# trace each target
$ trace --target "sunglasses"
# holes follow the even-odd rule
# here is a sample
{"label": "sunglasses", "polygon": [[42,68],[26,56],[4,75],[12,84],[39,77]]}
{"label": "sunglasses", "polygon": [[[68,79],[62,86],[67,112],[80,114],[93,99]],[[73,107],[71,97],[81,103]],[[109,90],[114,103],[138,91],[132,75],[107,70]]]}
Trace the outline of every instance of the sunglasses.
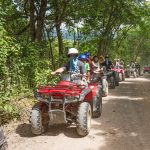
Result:
{"label": "sunglasses", "polygon": [[75,54],[69,54],[68,57],[73,57],[71,56],[77,57],[79,55]]}

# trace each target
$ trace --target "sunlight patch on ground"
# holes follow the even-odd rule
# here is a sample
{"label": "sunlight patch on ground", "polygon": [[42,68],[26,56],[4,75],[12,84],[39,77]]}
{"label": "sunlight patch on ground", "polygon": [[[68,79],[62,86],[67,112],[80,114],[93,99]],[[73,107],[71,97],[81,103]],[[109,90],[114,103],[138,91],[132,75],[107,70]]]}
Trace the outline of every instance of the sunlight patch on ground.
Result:
{"label": "sunlight patch on ground", "polygon": [[146,78],[136,78],[137,81],[144,82],[150,82],[150,79]]}
{"label": "sunlight patch on ground", "polygon": [[118,100],[127,100],[136,101],[140,101],[144,99],[145,98],[140,97],[136,97],[122,96],[107,96],[107,97],[103,99],[103,104],[108,103],[108,101],[113,100],[111,99],[115,100],[113,99]]}
{"label": "sunlight patch on ground", "polygon": [[138,134],[134,132],[132,132],[131,131],[130,136],[134,137],[138,136]]}
{"label": "sunlight patch on ground", "polygon": [[140,77],[136,77],[138,78],[126,78],[124,82],[120,82],[123,83],[125,83],[126,80],[127,82],[130,81],[136,81],[140,82],[138,81],[143,82],[150,82],[150,79],[148,78]]}
{"label": "sunlight patch on ground", "polygon": [[133,84],[135,83],[131,82],[123,81],[125,82],[120,82],[120,84]]}

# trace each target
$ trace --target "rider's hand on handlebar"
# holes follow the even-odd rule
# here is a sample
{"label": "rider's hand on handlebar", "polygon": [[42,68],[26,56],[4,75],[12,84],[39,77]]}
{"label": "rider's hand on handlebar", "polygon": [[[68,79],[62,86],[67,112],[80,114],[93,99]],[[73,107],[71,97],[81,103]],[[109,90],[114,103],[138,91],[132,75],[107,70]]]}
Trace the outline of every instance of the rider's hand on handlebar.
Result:
{"label": "rider's hand on handlebar", "polygon": [[59,72],[51,72],[51,75],[55,75],[60,76],[62,74]]}
{"label": "rider's hand on handlebar", "polygon": [[57,73],[55,72],[51,72],[51,75],[55,75]]}

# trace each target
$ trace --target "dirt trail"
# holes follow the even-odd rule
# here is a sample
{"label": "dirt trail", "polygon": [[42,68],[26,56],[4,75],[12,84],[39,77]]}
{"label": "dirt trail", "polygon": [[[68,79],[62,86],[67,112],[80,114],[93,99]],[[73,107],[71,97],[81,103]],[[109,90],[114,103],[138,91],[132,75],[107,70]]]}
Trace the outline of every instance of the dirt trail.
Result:
{"label": "dirt trail", "polygon": [[128,79],[120,84],[121,85],[114,90],[110,90],[110,96],[103,99],[103,112],[101,118],[95,119],[92,120],[92,126],[90,134],[86,137],[82,138],[77,135],[76,130],[74,126],[69,127],[63,126],[54,126],[49,128],[48,132],[40,136],[33,136],[30,131],[30,127],[29,123],[21,123],[15,128],[13,132],[8,135],[8,142],[10,150],[47,150],[84,150],[150,150],[150,93],[150,75],[145,77],[141,77],[136,79],[132,78]]}

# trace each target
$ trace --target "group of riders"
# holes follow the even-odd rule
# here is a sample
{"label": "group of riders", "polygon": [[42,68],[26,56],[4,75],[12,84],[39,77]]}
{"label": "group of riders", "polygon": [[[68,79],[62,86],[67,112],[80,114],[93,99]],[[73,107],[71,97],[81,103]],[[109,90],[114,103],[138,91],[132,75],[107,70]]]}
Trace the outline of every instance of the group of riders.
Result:
{"label": "group of riders", "polygon": [[141,67],[139,63],[132,61],[131,60],[130,64],[128,64],[126,68],[126,72],[124,73],[126,73],[126,77],[134,76],[135,78],[141,75]]}
{"label": "group of riders", "polygon": [[[95,82],[101,82],[102,84],[102,88],[103,96],[107,96],[108,95],[108,91],[107,74],[106,76],[107,71],[112,69],[114,67],[119,67],[119,63],[117,59],[115,63],[113,63],[109,60],[109,56],[107,54],[104,59],[103,55],[99,57],[95,55],[93,58],[89,52],[85,52],[85,53],[79,55],[79,53],[77,49],[75,48],[70,48],[67,55],[69,59],[67,63],[65,64],[60,68],[51,73],[53,75],[64,72],[65,71],[70,71],[68,72],[72,75],[77,74],[81,74],[82,76],[81,81],[80,79],[80,84],[87,84],[94,81]],[[78,81],[79,78],[75,80]]]}
{"label": "group of riders", "polygon": [[[113,72],[112,73],[112,68],[119,69],[125,69],[123,60],[119,59],[114,59],[114,61],[112,62],[107,54],[104,58],[102,55],[98,57],[96,55],[92,57],[90,53],[91,52],[84,52],[84,53],[79,55],[79,51],[75,48],[70,48],[68,51],[67,55],[69,59],[67,63],[65,64],[60,68],[51,73],[53,75],[67,71],[72,75],[76,75],[78,74],[82,75],[82,79],[80,75],[80,84],[87,84],[93,81],[97,80],[98,83],[100,81],[102,85],[102,88],[103,96],[107,96],[108,94],[108,76],[109,78],[108,72],[111,72],[112,76],[114,76],[114,80],[118,80],[116,78],[115,72]],[[140,69],[139,65],[138,65],[132,61],[129,65],[128,64],[129,69],[126,69],[126,75],[129,76],[130,76],[133,71],[133,69],[138,68],[138,69],[140,73]],[[123,79],[125,77],[125,73],[124,72],[124,76]]]}

